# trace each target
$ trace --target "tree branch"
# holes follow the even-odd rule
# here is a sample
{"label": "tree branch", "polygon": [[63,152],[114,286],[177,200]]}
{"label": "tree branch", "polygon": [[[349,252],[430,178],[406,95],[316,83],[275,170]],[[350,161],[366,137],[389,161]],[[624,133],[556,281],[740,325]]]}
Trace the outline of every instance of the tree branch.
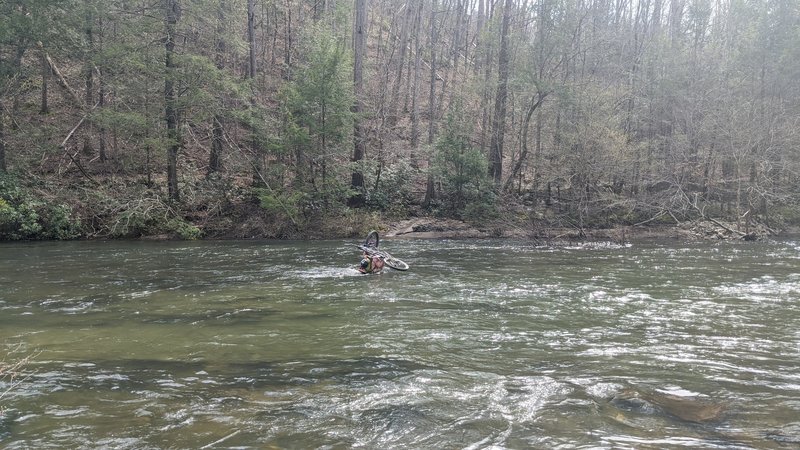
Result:
{"label": "tree branch", "polygon": [[63,75],[45,50],[41,41],[40,40],[37,44],[53,74],[56,76],[59,86],[65,91],[72,102],[81,109],[85,109],[87,106],[79,97],[75,91],[70,87]]}
{"label": "tree branch", "polygon": [[87,173],[75,156],[66,151],[66,145],[73,135],[80,127],[84,122],[88,115],[88,113],[84,115],[68,134],[62,142],[59,147],[64,152],[76,166],[85,177],[96,185],[101,185],[92,176]]}

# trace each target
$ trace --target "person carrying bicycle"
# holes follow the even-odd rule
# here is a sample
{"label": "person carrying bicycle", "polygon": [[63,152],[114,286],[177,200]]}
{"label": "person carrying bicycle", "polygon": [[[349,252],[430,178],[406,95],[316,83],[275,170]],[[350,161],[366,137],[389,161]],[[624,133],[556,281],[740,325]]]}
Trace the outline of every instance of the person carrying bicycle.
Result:
{"label": "person carrying bicycle", "polygon": [[358,246],[363,252],[358,271],[364,274],[377,273],[381,273],[385,265],[397,270],[404,271],[409,269],[408,264],[394,257],[386,251],[378,250],[379,238],[377,231],[371,231],[365,240],[363,245]]}
{"label": "person carrying bicycle", "polygon": [[384,261],[382,257],[378,255],[370,255],[365,251],[362,256],[359,266],[358,271],[364,274],[369,274],[373,273],[376,274],[381,272],[384,266]]}

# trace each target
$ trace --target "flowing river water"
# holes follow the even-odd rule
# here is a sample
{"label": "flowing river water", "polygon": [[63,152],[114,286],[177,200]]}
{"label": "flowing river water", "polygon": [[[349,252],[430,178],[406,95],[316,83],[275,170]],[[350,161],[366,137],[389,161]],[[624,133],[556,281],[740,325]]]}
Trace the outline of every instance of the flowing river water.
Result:
{"label": "flowing river water", "polygon": [[796,448],[800,443],[800,242],[791,239],[752,243],[662,243],[554,245],[504,241],[384,240],[380,246],[411,265],[411,270],[361,276],[354,268],[360,256],[354,242],[113,242],[7,243],[0,246],[0,360],[8,364],[30,356],[13,381],[7,373],[0,381],[0,449],[49,448],[192,449],[213,448],[431,448]]}

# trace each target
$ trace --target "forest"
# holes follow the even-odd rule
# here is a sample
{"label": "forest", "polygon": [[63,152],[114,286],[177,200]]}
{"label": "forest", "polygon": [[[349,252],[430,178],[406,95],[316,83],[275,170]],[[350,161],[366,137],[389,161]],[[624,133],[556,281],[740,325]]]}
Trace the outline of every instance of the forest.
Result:
{"label": "forest", "polygon": [[557,226],[579,230],[638,225],[674,225],[709,219],[743,235],[756,226],[775,231],[800,223],[800,3],[793,0],[5,0],[0,3],[0,240],[166,237],[183,238],[302,238],[359,236],[392,220],[421,216],[457,219],[502,233],[508,227],[530,231]]}

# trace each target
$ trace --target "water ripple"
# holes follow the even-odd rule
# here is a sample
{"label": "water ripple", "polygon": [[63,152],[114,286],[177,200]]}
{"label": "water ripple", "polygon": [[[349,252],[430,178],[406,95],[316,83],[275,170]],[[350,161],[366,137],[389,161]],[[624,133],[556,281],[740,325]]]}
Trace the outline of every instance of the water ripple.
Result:
{"label": "water ripple", "polygon": [[[772,448],[800,443],[800,376],[796,367],[800,356],[800,275],[796,270],[800,247],[796,241],[747,244],[596,244],[552,246],[506,241],[387,241],[381,244],[410,264],[412,270],[365,277],[354,269],[359,254],[350,242],[66,243],[62,245],[14,244],[30,255],[1,258],[0,332],[10,359],[14,342],[23,341],[25,352],[38,353],[21,383],[3,398],[7,413],[0,421],[0,446],[7,448],[352,448]],[[700,401],[713,402],[723,413],[705,422],[693,422],[651,400],[665,398],[669,407],[690,408]],[[644,397],[623,404],[612,400],[621,393],[634,391]],[[0,393],[10,384],[0,380]]]}

